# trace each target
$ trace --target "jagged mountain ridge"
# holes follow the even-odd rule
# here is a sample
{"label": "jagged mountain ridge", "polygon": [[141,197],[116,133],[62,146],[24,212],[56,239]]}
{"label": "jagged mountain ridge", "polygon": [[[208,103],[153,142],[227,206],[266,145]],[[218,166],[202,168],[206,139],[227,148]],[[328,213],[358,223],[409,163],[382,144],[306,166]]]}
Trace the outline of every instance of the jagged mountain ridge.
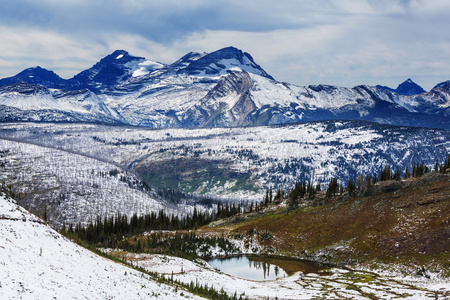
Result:
{"label": "jagged mountain ridge", "polygon": [[[111,110],[118,113],[116,123],[124,123],[155,128],[179,127],[192,128],[199,127],[268,125],[332,119],[359,119],[397,125],[446,128],[450,130],[450,96],[449,91],[450,82],[445,83],[426,93],[410,79],[401,84],[395,91],[384,87],[363,85],[352,88],[346,88],[327,85],[318,85],[303,87],[276,81],[254,61],[251,55],[233,47],[229,47],[210,53],[189,53],[171,65],[165,65],[129,55],[127,51],[119,50],[104,58],[94,66],[63,82],[55,77],[55,83],[44,80],[29,82],[52,88],[63,85],[65,90],[89,89]],[[13,118],[14,112],[0,118],[5,121],[28,120],[27,118]],[[13,82],[12,78],[0,80],[0,84]],[[21,80],[31,80],[36,77],[19,76]],[[9,105],[9,111],[20,106]],[[0,103],[5,96],[0,92]],[[103,123],[105,118],[99,118]]]}

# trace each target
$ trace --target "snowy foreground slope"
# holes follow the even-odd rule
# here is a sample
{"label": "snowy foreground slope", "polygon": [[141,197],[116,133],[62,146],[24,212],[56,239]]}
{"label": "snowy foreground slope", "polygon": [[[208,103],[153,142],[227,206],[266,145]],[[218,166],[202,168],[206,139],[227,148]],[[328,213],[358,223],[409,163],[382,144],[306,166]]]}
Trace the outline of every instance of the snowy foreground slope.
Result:
{"label": "snowy foreground slope", "polygon": [[174,288],[151,280],[149,276],[99,256],[71,242],[46,225],[39,219],[18,206],[11,200],[7,200],[0,194],[0,299],[12,299],[128,299],[203,299],[181,290],[176,292]]}

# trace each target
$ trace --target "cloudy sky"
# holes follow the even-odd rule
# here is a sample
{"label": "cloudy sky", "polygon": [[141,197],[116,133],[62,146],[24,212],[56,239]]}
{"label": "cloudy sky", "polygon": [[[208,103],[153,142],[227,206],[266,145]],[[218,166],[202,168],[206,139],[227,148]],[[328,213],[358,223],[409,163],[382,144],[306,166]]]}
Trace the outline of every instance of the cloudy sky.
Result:
{"label": "cloudy sky", "polygon": [[446,0],[205,0],[16,0],[0,0],[0,78],[11,76],[26,68],[37,65],[54,71],[63,78],[70,78],[80,71],[90,67],[103,57],[118,49],[127,50],[130,54],[165,63],[172,63],[189,51],[210,52],[229,46],[234,46],[251,54],[256,62],[277,80],[300,85],[316,84],[320,83],[351,87],[360,84],[380,84],[395,87],[409,77],[428,91],[437,83],[450,79],[450,1]]}

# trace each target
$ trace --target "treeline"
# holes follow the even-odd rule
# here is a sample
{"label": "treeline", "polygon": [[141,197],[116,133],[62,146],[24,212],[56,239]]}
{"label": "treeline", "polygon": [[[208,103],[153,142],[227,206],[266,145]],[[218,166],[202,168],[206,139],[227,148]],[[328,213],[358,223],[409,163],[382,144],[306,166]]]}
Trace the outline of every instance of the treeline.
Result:
{"label": "treeline", "polygon": [[156,230],[172,230],[170,231],[195,229],[208,224],[213,221],[222,218],[227,218],[241,212],[241,205],[218,203],[216,210],[211,213],[207,211],[203,212],[199,211],[195,207],[193,214],[181,217],[174,215],[168,215],[162,209],[157,213],[153,212],[149,214],[139,216],[135,214],[130,218],[126,215],[119,214],[109,217],[97,217],[95,221],[90,223],[86,226],[78,224],[74,227],[71,225],[67,228],[64,223],[61,233],[71,238],[88,242],[100,245],[112,245],[120,240],[124,236],[137,235],[147,231]]}
{"label": "treeline", "polygon": [[287,197],[288,201],[288,204],[293,205],[298,204],[300,199],[304,198],[307,194],[311,199],[316,193],[321,191],[321,186],[318,182],[316,186],[306,180],[302,180],[295,183],[294,187],[290,190],[286,191],[281,187],[278,188],[274,197],[272,187],[266,189],[266,194],[264,200],[258,205],[257,203],[254,207],[253,201],[250,205],[248,211],[252,213],[253,209],[258,210],[264,207],[266,207],[270,204],[274,203],[278,203]]}
{"label": "treeline", "polygon": [[188,259],[194,259],[200,257],[208,257],[212,256],[211,249],[221,249],[221,252],[227,255],[236,254],[238,251],[237,247],[229,241],[223,237],[209,236],[199,236],[192,232],[185,233],[175,232],[163,232],[159,231],[148,234],[144,237],[136,237],[119,241],[113,241],[101,245],[102,247],[111,248],[119,248],[129,252],[140,253],[155,253],[180,257]]}
{"label": "treeline", "polygon": [[[206,285],[199,284],[196,280],[196,283],[192,282],[191,282],[187,288],[190,291],[195,294],[205,297],[209,299],[222,300],[243,300],[248,299],[246,300],[250,299],[243,294],[238,296],[236,291],[233,296],[231,296],[227,295],[223,288],[219,291],[215,290],[213,286],[210,287],[205,284]],[[176,281],[171,281],[174,283],[180,284],[180,282]]]}
{"label": "treeline", "polygon": [[247,201],[247,204],[245,208],[245,212],[249,212],[250,213],[254,211],[259,211],[266,207],[270,204],[279,202],[284,198],[285,194],[284,190],[281,188],[279,188],[274,197],[272,188],[271,186],[268,188],[266,188],[266,192],[265,196],[262,201],[258,203],[250,202],[250,205]]}
{"label": "treeline", "polygon": [[409,178],[418,178],[433,171],[444,175],[450,167],[450,154],[442,164],[437,160],[433,170],[424,164],[424,162],[418,163],[414,163],[411,170],[407,166],[404,172],[401,172],[400,168],[396,167],[395,172],[391,166],[386,166],[381,170],[379,175],[368,175],[366,176],[362,175],[357,178],[355,182],[351,177],[349,180],[345,188],[344,188],[342,184],[338,184],[337,178],[332,178],[326,192],[326,197],[328,198],[338,193],[343,194],[341,193],[348,192],[351,196],[358,190],[373,185],[378,182],[392,180],[398,181]]}
{"label": "treeline", "polygon": [[307,194],[309,198],[312,198],[316,193],[321,191],[321,186],[319,182],[314,188],[313,182],[312,184],[311,182],[307,183],[305,179],[302,181],[296,182],[294,187],[288,194],[288,198],[289,204],[293,205],[298,203],[298,200],[304,198]]}
{"label": "treeline", "polygon": [[[402,179],[413,178],[417,178],[433,171],[435,172],[445,174],[450,168],[450,155],[441,163],[437,160],[433,170],[424,164],[424,162],[418,163],[414,163],[410,170],[407,166],[403,173],[399,168],[394,169],[389,166],[383,168],[378,175],[361,175],[355,180],[350,177],[345,187],[342,182],[340,184],[337,178],[331,178],[325,193],[325,198],[330,198],[338,194],[342,194],[346,192],[352,195],[357,191],[381,181],[394,180],[400,181]],[[321,191],[320,183],[314,187],[312,183],[305,180],[296,182],[294,188],[287,192],[288,198],[288,204],[293,205],[299,204],[300,200],[306,197],[313,198],[314,195]]]}

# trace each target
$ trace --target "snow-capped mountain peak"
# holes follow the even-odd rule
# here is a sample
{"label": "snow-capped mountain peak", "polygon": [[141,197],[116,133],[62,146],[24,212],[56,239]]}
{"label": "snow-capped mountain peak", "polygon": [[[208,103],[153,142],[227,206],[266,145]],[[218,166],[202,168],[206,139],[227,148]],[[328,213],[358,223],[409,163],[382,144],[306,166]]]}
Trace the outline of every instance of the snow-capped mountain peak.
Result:
{"label": "snow-capped mountain peak", "polygon": [[258,75],[273,79],[272,77],[257,64],[254,61],[251,55],[234,47],[227,47],[203,56],[189,64],[183,71],[191,75],[204,76],[218,76],[227,74],[229,70],[238,68],[241,70]]}
{"label": "snow-capped mountain peak", "polygon": [[137,76],[144,74],[148,71],[145,65],[139,65],[146,61],[145,58],[132,56],[126,51],[122,50],[117,50],[102,59],[92,67],[76,75],[68,82],[71,87],[70,89],[79,89],[88,88],[92,90],[97,91],[104,89],[116,84],[121,81],[133,76],[134,72],[139,71],[134,75]]}
{"label": "snow-capped mountain peak", "polygon": [[414,82],[409,78],[408,79],[399,85],[395,91],[397,93],[403,95],[408,95],[408,96],[420,94],[427,92],[424,89]]}

